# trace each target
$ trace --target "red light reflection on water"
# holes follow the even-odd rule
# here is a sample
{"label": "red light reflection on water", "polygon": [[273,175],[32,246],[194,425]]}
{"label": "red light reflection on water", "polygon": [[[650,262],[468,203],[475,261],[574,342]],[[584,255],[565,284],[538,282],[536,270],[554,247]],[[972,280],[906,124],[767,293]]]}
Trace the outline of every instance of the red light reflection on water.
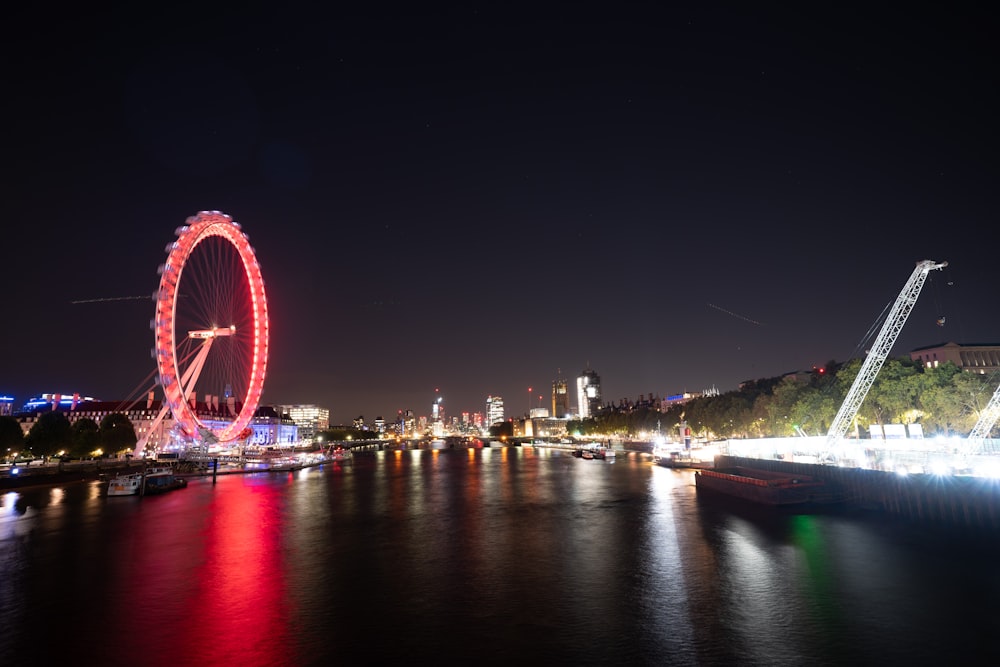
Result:
{"label": "red light reflection on water", "polygon": [[[249,477],[223,480],[215,487],[205,481],[156,500],[165,501],[174,496],[177,512],[159,502],[159,507],[136,524],[128,567],[133,584],[130,597],[136,604],[122,613],[120,631],[142,648],[143,664],[184,664],[239,665],[286,664],[295,659],[290,638],[286,572],[292,565],[285,560],[281,540],[283,494],[280,487]],[[201,494],[200,502],[191,504],[191,497],[181,498],[181,494]]]}

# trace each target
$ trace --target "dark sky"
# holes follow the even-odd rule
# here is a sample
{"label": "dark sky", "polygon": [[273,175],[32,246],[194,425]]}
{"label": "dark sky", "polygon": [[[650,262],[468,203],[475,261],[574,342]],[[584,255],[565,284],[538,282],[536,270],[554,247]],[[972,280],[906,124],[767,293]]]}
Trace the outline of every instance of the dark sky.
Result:
{"label": "dark sky", "polygon": [[272,334],[264,403],[320,403],[335,423],[411,409],[426,415],[438,389],[449,413],[484,410],[487,395],[503,395],[510,415],[549,400],[552,380],[595,369],[608,400],[736,387],[738,382],[850,359],[922,259],[950,262],[932,273],[893,353],[942,342],[1000,343],[998,293],[996,21],[951,4],[891,11],[839,3],[793,9],[716,3],[665,9],[661,3],[583,3],[546,11],[503,3],[397,7],[312,12],[290,2],[268,8],[182,16],[169,6],[18,15],[4,33],[4,211],[0,279],[8,298],[0,334],[0,391],[21,401],[41,392],[74,392],[115,401],[150,383],[153,301],[71,302],[153,293],[173,231],[198,210],[222,210],[237,219],[251,238],[266,281]]}

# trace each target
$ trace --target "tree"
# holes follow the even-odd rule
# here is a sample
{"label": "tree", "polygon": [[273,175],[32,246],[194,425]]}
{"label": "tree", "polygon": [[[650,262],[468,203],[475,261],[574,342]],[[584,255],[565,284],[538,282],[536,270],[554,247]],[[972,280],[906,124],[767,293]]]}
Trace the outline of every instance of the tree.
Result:
{"label": "tree", "polygon": [[30,430],[25,440],[25,444],[34,456],[51,456],[62,450],[68,449],[72,442],[71,424],[65,414],[60,411],[52,410],[41,414]]}
{"label": "tree", "polygon": [[8,452],[18,452],[24,447],[24,434],[18,421],[12,417],[8,416],[0,416],[0,454],[6,456]]}
{"label": "tree", "polygon": [[326,442],[335,442],[358,441],[377,439],[378,437],[376,433],[372,431],[368,431],[355,428],[335,428],[337,427],[324,430],[317,433],[317,437]]}
{"label": "tree", "polygon": [[881,424],[905,422],[904,415],[914,407],[919,387],[919,379],[914,378],[922,372],[922,365],[907,358],[891,358],[886,360],[874,381],[858,413],[868,417],[869,423]]}
{"label": "tree", "polygon": [[131,421],[123,413],[111,413],[103,418],[99,427],[101,445],[106,453],[116,455],[126,451],[133,451],[137,442],[137,437]]}
{"label": "tree", "polygon": [[494,424],[490,426],[489,431],[490,436],[495,437],[504,437],[513,438],[513,424],[509,421],[502,421]]}
{"label": "tree", "polygon": [[69,451],[70,455],[76,458],[82,458],[90,455],[96,450],[100,448],[100,432],[98,424],[92,419],[88,418],[80,418],[72,426],[72,445]]}
{"label": "tree", "polygon": [[766,406],[768,418],[767,431],[770,436],[785,437],[795,435],[793,426],[796,422],[796,405],[800,403],[804,395],[808,390],[808,385],[798,381],[793,377],[788,377],[775,387],[770,401]]}
{"label": "tree", "polygon": [[985,377],[979,374],[963,372],[957,369],[953,371],[947,367],[955,368],[950,363],[935,370],[934,375],[943,374],[935,384],[926,389],[920,398],[920,406],[924,413],[924,425],[946,435],[968,434],[979,417],[980,411],[990,399],[992,388]]}

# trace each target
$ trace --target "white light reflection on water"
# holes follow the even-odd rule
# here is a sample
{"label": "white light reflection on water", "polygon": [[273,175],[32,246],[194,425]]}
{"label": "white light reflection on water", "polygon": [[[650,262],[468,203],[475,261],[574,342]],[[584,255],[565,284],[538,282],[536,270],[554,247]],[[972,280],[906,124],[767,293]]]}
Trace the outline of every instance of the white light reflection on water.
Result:
{"label": "white light reflection on water", "polygon": [[644,532],[641,547],[644,554],[648,584],[642,593],[640,618],[645,618],[642,631],[657,641],[670,646],[678,665],[685,658],[694,662],[694,638],[689,597],[687,566],[681,547],[681,540],[675,512],[677,494],[690,494],[689,478],[676,475],[667,469],[651,468],[648,487],[650,500],[648,517],[641,528]]}

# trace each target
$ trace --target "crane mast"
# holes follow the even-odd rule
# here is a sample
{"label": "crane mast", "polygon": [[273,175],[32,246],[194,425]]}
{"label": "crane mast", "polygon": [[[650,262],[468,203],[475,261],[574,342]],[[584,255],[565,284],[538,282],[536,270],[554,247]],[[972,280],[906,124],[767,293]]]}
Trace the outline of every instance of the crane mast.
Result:
{"label": "crane mast", "polygon": [[975,451],[981,448],[983,443],[1000,416],[1000,386],[998,386],[991,399],[980,415],[979,419],[971,431],[967,439],[967,445],[970,450]]}
{"label": "crane mast", "polygon": [[869,352],[855,380],[831,425],[827,437],[827,446],[832,452],[832,447],[843,438],[856,416],[863,401],[894,344],[920,293],[929,272],[947,266],[947,262],[937,263],[930,259],[919,262],[895,302],[872,348]]}

